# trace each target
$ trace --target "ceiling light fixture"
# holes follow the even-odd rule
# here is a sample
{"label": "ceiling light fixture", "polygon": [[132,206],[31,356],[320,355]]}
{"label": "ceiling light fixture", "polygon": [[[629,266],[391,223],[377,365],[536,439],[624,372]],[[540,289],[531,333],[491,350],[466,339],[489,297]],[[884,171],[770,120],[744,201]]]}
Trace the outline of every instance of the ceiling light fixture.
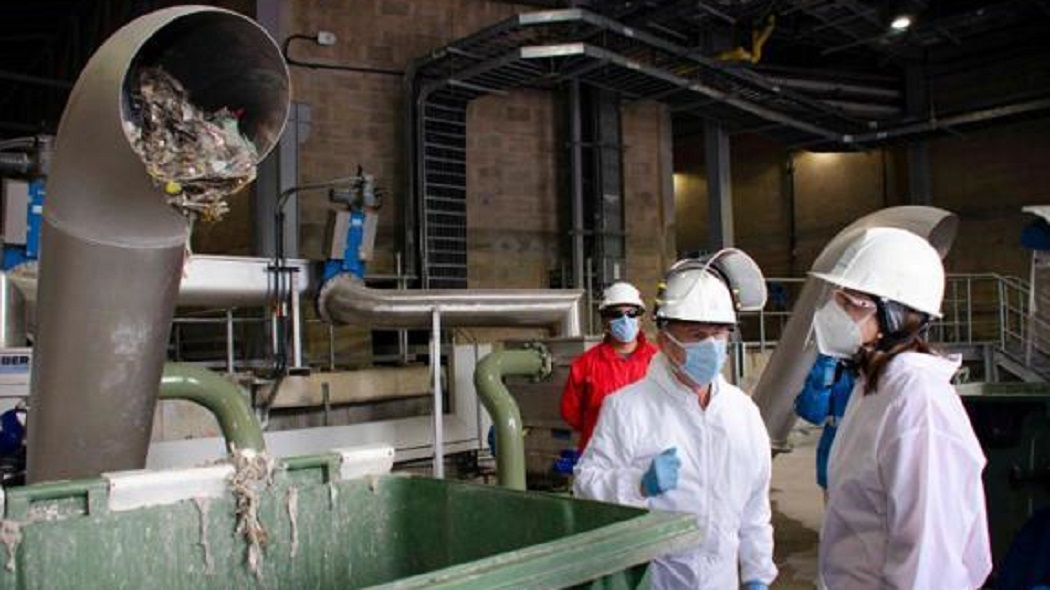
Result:
{"label": "ceiling light fixture", "polygon": [[890,24],[890,27],[893,31],[902,32],[910,28],[913,23],[912,16],[905,14],[901,14],[894,17]]}

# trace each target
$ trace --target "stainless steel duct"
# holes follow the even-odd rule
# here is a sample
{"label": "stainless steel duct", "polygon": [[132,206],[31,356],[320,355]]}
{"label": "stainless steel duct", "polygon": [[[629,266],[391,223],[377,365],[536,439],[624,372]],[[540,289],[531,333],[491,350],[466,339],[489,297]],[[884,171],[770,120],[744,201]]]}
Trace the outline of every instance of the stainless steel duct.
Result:
{"label": "stainless steel duct", "polygon": [[[793,407],[794,398],[800,389],[816,357],[816,349],[808,340],[815,305],[823,289],[820,280],[808,277],[778,343],[754,389],[753,398],[761,412],[774,450],[788,450],[787,438],[796,420]],[[919,206],[903,206],[880,210],[859,219],[838,233],[827,245],[813,264],[811,271],[828,272],[853,237],[862,230],[875,227],[893,227],[908,230],[929,240],[943,257],[951,247],[958,227],[958,218],[950,212],[938,208]]]}
{"label": "stainless steel duct", "polygon": [[0,273],[0,347],[6,348],[17,347],[27,346],[26,302],[20,291],[10,282],[7,273]]}
{"label": "stainless steel duct", "polygon": [[59,128],[43,220],[36,339],[32,377],[27,476],[30,482],[91,476],[104,471],[142,468],[145,459],[188,232],[186,219],[170,207],[127,140],[123,127],[128,106],[125,86],[130,75],[139,67],[160,66],[184,85],[196,106],[209,111],[224,107],[244,110],[239,127],[254,142],[261,160],[280,136],[289,104],[288,73],[275,43],[257,23],[233,12],[200,6],[181,6],[147,14],[117,31],[91,58],[72,91]]}
{"label": "stainless steel duct", "polygon": [[319,311],[326,321],[342,324],[356,323],[385,328],[430,328],[434,309],[440,312],[442,325],[450,327],[538,326],[550,328],[558,335],[575,336],[581,333],[579,304],[584,291],[570,290],[509,289],[505,290],[383,290],[368,288],[360,281],[349,275],[340,275],[323,284],[319,297]]}
{"label": "stainless steel duct", "polygon": [[12,153],[0,152],[0,173],[18,175],[27,174],[32,170],[33,164],[32,160],[27,153],[10,152]]}
{"label": "stainless steel duct", "polygon": [[[272,296],[272,273],[269,269],[273,261],[269,258],[203,255],[192,255],[185,262],[175,304],[182,306],[243,307],[268,305]],[[38,278],[38,269],[36,264],[22,264],[4,275],[9,284],[17,288],[12,291],[28,302],[32,311],[36,305]],[[315,293],[321,272],[321,263],[300,259],[287,259],[284,265],[294,269],[294,287],[303,298]]]}

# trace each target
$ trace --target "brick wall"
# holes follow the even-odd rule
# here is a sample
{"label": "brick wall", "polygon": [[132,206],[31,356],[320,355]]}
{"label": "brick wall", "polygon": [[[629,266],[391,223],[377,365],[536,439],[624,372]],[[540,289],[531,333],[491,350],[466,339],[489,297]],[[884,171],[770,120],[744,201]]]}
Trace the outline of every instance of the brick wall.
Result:
{"label": "brick wall", "polygon": [[947,263],[949,271],[958,273],[991,272],[1018,276],[1027,279],[1030,260],[1029,253],[1020,247],[1020,234],[1023,226],[1037,218],[1021,212],[1022,206],[1050,203],[1050,119],[1017,124],[934,141],[930,147],[932,182],[936,205],[956,212],[961,218],[959,234]]}
{"label": "brick wall", "polygon": [[673,162],[670,117],[664,105],[652,102],[627,103],[622,110],[623,156],[627,266],[626,276],[641,292],[644,300],[650,305],[655,297],[657,286],[665,271],[675,259],[675,223],[671,177]]}

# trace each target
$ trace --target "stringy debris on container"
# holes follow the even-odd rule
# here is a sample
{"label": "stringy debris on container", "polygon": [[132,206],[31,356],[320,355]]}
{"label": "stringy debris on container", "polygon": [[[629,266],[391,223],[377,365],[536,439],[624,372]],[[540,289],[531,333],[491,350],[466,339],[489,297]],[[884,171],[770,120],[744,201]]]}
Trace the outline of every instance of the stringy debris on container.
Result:
{"label": "stringy debris on container", "polygon": [[224,198],[238,191],[255,178],[258,153],[252,141],[241,134],[238,125],[238,113],[224,107],[214,112],[203,111],[191,102],[191,98],[181,83],[160,67],[145,67],[131,74],[128,109],[124,129],[133,149],[139,154],[156,185],[164,190],[171,205],[188,217],[199,216],[207,221],[218,221],[229,209]]}

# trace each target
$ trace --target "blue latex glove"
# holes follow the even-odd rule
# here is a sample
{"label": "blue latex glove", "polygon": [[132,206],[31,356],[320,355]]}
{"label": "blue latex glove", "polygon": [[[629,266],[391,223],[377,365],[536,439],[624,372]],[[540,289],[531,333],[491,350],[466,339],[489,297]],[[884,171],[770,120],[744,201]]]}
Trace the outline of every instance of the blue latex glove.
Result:
{"label": "blue latex glove", "polygon": [[757,581],[743,583],[742,590],[768,590],[768,586],[764,583]]}
{"label": "blue latex glove", "polygon": [[676,447],[670,447],[655,457],[650,466],[643,476],[641,482],[644,495],[650,497],[658,495],[675,488],[678,480],[678,473],[681,463],[676,454]]}
{"label": "blue latex glove", "polygon": [[494,458],[497,454],[496,432],[494,425],[490,425],[487,435],[487,442],[491,453]]}
{"label": "blue latex glove", "polygon": [[794,407],[796,414],[811,423],[818,425],[823,424],[830,411],[830,402],[832,387],[835,382],[835,371],[838,363],[838,359],[822,355],[819,354],[804,383],[803,388],[796,397]]}

